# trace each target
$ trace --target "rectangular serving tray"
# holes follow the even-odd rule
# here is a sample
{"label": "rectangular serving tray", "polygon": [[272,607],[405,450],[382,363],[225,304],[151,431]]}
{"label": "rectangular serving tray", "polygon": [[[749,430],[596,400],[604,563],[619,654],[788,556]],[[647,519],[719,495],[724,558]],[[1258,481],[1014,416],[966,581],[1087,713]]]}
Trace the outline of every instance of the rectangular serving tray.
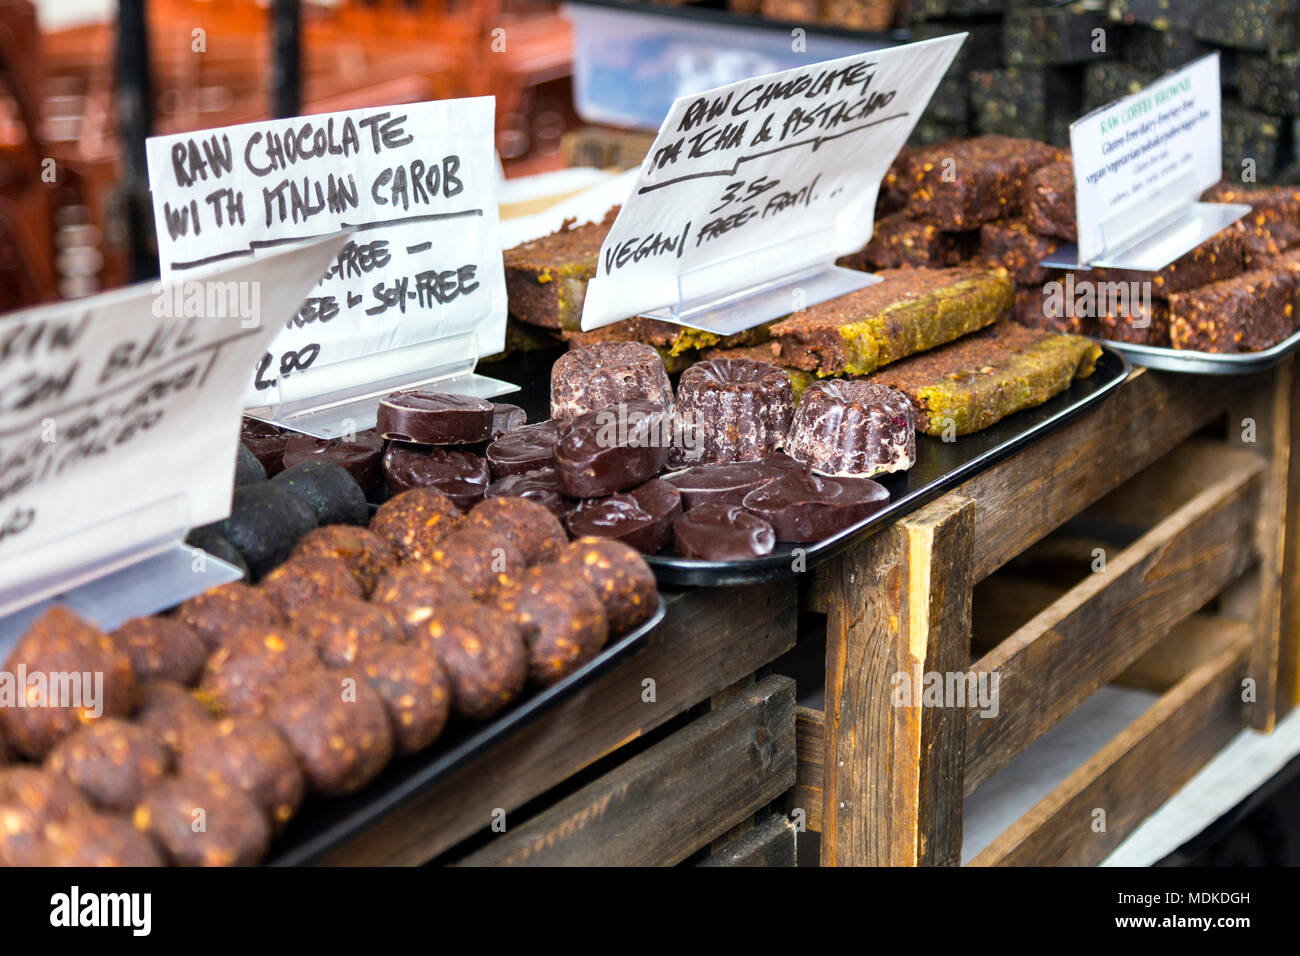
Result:
{"label": "rectangular serving tray", "polygon": [[1269,369],[1300,348],[1300,330],[1274,346],[1262,351],[1243,353],[1213,353],[1169,348],[1098,339],[1100,343],[1125,355],[1132,365],[1179,373],[1206,375],[1233,375],[1248,374]]}
{"label": "rectangular serving tray", "polygon": [[808,570],[860,542],[881,527],[904,516],[1032,442],[1050,434],[1115,390],[1127,376],[1131,366],[1125,355],[1105,343],[1093,376],[1073,382],[1069,389],[1040,406],[1018,412],[981,431],[947,442],[925,435],[917,434],[917,461],[909,471],[876,478],[890,492],[891,500],[883,510],[831,537],[809,544],[778,543],[772,554],[760,558],[725,562],[698,560],[663,554],[646,556],[661,585],[716,586],[747,584],[788,578]]}
{"label": "rectangular serving tray", "polygon": [[482,724],[453,719],[442,737],[428,750],[394,760],[373,782],[354,795],[337,799],[309,798],[285,832],[272,843],[266,866],[310,865],[326,853],[359,835],[371,824],[406,801],[431,788],[464,765],[492,750],[533,720],[640,649],[665,615],[665,605],[661,597],[653,615],[643,624],[605,647],[596,658],[554,685],[531,694],[494,719]]}

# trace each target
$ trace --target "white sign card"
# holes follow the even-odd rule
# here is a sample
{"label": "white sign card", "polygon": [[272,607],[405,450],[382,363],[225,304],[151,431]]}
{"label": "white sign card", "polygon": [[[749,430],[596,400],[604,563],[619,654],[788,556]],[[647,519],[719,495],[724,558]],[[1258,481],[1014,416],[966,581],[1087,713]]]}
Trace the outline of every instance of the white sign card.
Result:
{"label": "white sign card", "polygon": [[722,296],[759,285],[774,276],[793,275],[860,249],[872,236],[875,200],[883,177],[912,130],[967,34],[957,34],[770,74],[676,100],[649,151],[637,181],[602,246],[596,274],[587,287],[581,328],[590,329],[692,299]]}
{"label": "white sign card", "polygon": [[[432,353],[449,366],[472,367],[478,355],[492,354],[504,346],[506,302],[499,240],[493,97],[479,97],[348,111],[247,124],[149,139],[147,153],[163,277],[193,275],[317,236],[351,229],[354,233],[271,345],[253,364],[244,406],[275,405],[284,381],[298,373],[391,352],[380,364],[358,362],[356,372],[318,376],[319,388],[330,391],[405,371],[394,350],[445,342]],[[411,351],[412,372],[429,368],[430,349]],[[310,376],[302,376],[294,398],[313,394]]]}
{"label": "white sign card", "polygon": [[1215,52],[1167,75],[1141,91],[1091,113],[1072,124],[1070,131],[1075,175],[1079,263],[1157,270],[1237,219],[1245,207],[1215,206],[1201,217],[1196,199],[1222,176],[1221,98],[1219,56]]}
{"label": "white sign card", "polygon": [[140,546],[182,537],[189,529],[229,515],[246,373],[341,248],[346,238],[338,235],[252,262],[246,262],[204,279],[138,286],[79,300],[25,310],[0,317],[0,592],[113,560]]}

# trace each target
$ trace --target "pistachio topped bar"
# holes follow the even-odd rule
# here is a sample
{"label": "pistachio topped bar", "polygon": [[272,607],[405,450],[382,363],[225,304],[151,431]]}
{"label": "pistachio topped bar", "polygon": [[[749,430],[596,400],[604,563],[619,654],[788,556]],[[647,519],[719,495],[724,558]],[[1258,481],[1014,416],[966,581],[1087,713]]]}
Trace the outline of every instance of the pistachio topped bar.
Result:
{"label": "pistachio topped bar", "polygon": [[520,321],[545,328],[575,330],[579,328],[587,283],[596,273],[600,248],[617,215],[619,207],[613,207],[600,222],[575,226],[573,220],[566,220],[559,230],[544,237],[523,243],[504,252],[504,264],[509,314]]}
{"label": "pistachio topped bar", "polygon": [[960,435],[978,431],[1017,411],[1037,406],[1068,388],[1073,379],[1090,377],[1102,350],[1095,342],[1082,336],[1032,329],[1008,321],[1000,323],[933,351],[901,361],[869,376],[868,381],[901,390],[911,399],[917,412],[917,430],[939,437],[949,434]]}
{"label": "pistachio topped bar", "polygon": [[1013,298],[1013,284],[1007,276],[970,268],[935,269],[918,268],[881,271],[881,282],[813,306],[775,324],[770,333],[779,346],[781,364],[825,376],[845,374],[863,375],[900,358],[940,345],[988,325],[1009,314]]}

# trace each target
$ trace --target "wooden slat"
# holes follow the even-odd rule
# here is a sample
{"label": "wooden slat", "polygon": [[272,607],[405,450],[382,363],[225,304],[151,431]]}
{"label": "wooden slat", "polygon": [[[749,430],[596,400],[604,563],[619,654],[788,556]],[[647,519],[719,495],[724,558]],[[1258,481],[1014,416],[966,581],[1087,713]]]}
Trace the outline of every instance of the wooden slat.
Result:
{"label": "wooden slat", "polygon": [[[1193,669],[1185,678],[973,859],[971,865],[1093,865],[1105,857],[1144,819],[1176,791],[1247,723],[1247,716],[1241,698],[1240,682],[1254,637],[1248,629],[1221,619],[1222,645],[1220,653]],[[1096,830],[1097,810],[1104,811],[1104,831]]]}
{"label": "wooden slat", "polygon": [[[1115,683],[1163,694],[1171,689],[1193,669],[1211,660],[1222,651],[1225,619],[1217,615],[1200,613],[1193,615],[1173,628],[1167,636],[1144,654],[1117,678]],[[1249,633],[1250,628],[1238,622],[1227,621],[1228,628],[1240,634]]]}
{"label": "wooden slat", "polygon": [[960,486],[956,493],[977,501],[974,578],[978,581],[1187,438],[1223,411],[1230,397],[1252,384],[1258,377],[1242,378],[1181,376],[1137,369],[1116,393],[1066,426]]}
{"label": "wooden slat", "polygon": [[711,855],[697,865],[705,867],[791,867],[796,865],[796,834],[790,819],[779,814],[773,814],[741,835],[714,849]]}
{"label": "wooden slat", "polygon": [[[334,864],[413,865],[425,862],[490,824],[495,808],[512,811],[582,768],[753,672],[793,646],[795,635],[794,589],[789,581],[757,586],[665,592],[669,614],[649,639],[647,647],[539,717],[484,758],[470,762],[438,786],[393,811],[322,862]],[[644,701],[644,680],[655,681],[655,702]]]}
{"label": "wooden slat", "polygon": [[1170,455],[1166,466],[1177,471],[1198,463],[1206,486],[1128,548],[1111,557],[1104,572],[1090,575],[980,659],[974,670],[999,675],[999,712],[995,718],[984,718],[974,709],[966,712],[966,793],[970,793],[1101,686],[1117,676],[1177,623],[1201,607],[1242,571],[1254,555],[1253,521],[1258,507],[1261,463],[1257,456],[1221,448],[1210,463],[1198,452]]}
{"label": "wooden slat", "polygon": [[969,663],[972,533],[975,521],[974,502],[948,494],[828,564],[825,764],[822,821],[822,865],[903,865],[956,864],[960,860],[961,794],[963,714],[957,709],[894,706],[895,675],[966,671]]}
{"label": "wooden slat", "polygon": [[796,737],[798,762],[796,786],[791,802],[791,808],[804,811],[806,828],[813,832],[822,832],[822,807],[823,797],[825,732],[823,711],[800,706],[796,711]]}
{"label": "wooden slat", "polygon": [[685,859],[793,786],[795,774],[795,687],[791,679],[773,675],[735,695],[725,703],[536,816],[508,830],[460,862],[471,866],[672,865]]}

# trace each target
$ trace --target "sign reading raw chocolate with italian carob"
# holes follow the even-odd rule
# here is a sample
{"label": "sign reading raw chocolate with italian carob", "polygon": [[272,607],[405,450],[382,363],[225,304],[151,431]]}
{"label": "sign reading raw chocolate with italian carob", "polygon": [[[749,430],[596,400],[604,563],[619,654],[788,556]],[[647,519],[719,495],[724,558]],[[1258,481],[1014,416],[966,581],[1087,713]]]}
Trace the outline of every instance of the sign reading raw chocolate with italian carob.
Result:
{"label": "sign reading raw chocolate with italian carob", "polygon": [[[323,234],[350,229],[355,232],[251,371],[244,407],[273,404],[279,378],[409,346],[445,341],[448,363],[498,351],[504,346],[506,303],[498,234],[493,98],[482,97],[357,110],[261,122],[149,139],[147,150],[163,276],[192,275]],[[340,378],[329,375],[323,389],[338,390]]]}
{"label": "sign reading raw chocolate with italian carob", "polygon": [[597,271],[586,292],[581,328],[589,329],[691,299],[726,296],[808,268],[831,265],[837,257],[859,250],[872,236],[875,200],[883,177],[911,131],[967,34],[959,34],[828,61],[751,79],[676,100],[642,166],[638,180],[602,246]]}

